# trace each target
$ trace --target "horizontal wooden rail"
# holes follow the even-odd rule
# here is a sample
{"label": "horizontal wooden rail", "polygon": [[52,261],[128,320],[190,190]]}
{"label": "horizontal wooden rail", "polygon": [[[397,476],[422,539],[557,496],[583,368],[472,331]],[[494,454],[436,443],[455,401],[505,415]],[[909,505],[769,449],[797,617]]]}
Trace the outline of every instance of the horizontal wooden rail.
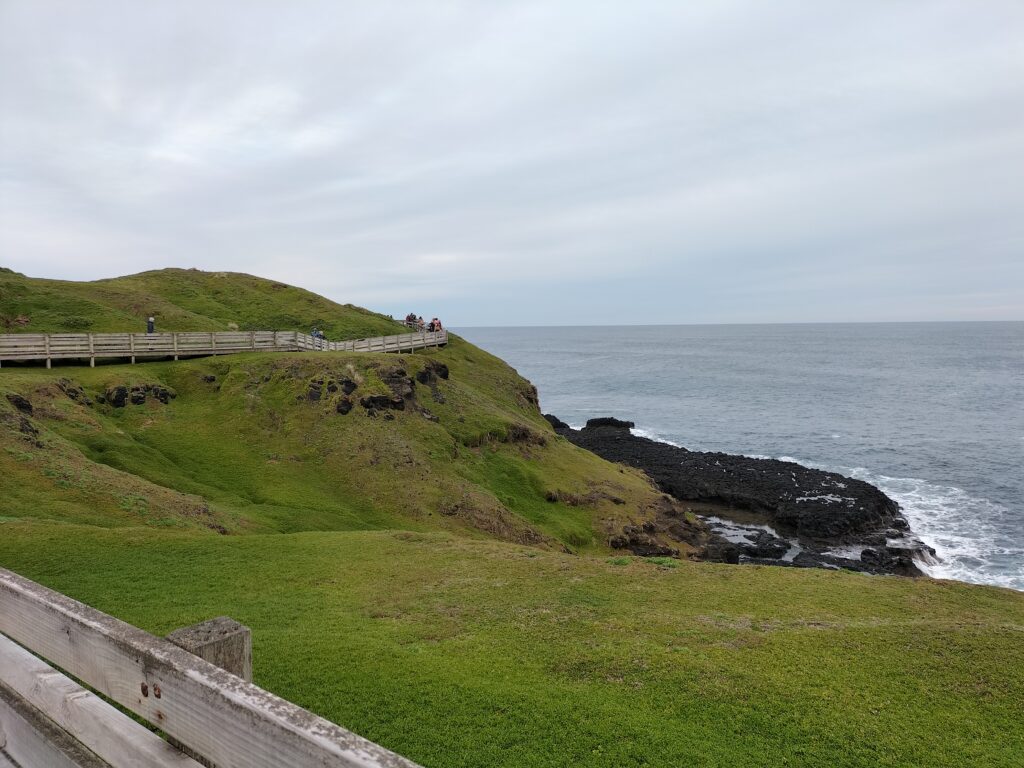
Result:
{"label": "horizontal wooden rail", "polygon": [[[221,768],[415,768],[412,762],[231,674],[168,642],[0,567],[0,632],[162,730],[169,736]],[[7,660],[0,660],[0,684],[10,677],[26,685],[23,673],[16,674]],[[39,703],[58,694],[42,691],[35,694]],[[69,709],[65,717],[75,718],[75,709]],[[17,652],[8,650],[11,660]]]}
{"label": "horizontal wooden rail", "polygon": [[199,768],[200,764],[173,747],[160,737],[16,644],[0,633],[0,680],[25,702],[66,732],[108,765],[120,768]]}
{"label": "horizontal wooden rail", "polygon": [[272,352],[321,351],[379,352],[398,353],[445,345],[448,341],[447,331],[423,331],[346,341],[330,341],[294,331],[230,331],[224,332],[124,333],[84,334],[0,334],[0,361],[45,360],[48,368],[55,359],[88,359],[93,366],[101,358],[123,358],[135,363],[138,358],[172,358],[176,360],[183,356],[206,356],[258,351]]}

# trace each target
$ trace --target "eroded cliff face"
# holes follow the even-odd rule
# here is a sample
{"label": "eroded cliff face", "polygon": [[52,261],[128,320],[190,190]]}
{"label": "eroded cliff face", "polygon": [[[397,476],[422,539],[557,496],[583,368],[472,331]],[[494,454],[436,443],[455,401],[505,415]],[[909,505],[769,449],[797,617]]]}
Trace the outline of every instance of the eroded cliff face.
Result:
{"label": "eroded cliff face", "polygon": [[874,573],[922,574],[917,562],[933,557],[935,552],[915,537],[896,503],[877,488],[862,481],[784,461],[689,450],[631,434],[632,423],[609,418],[593,419],[582,430],[574,430],[554,416],[547,417],[555,430],[575,444],[609,460],[644,470],[662,491],[679,501],[715,505],[716,509],[694,510],[711,530],[703,557],[730,562],[743,561],[812,567],[843,568]]}

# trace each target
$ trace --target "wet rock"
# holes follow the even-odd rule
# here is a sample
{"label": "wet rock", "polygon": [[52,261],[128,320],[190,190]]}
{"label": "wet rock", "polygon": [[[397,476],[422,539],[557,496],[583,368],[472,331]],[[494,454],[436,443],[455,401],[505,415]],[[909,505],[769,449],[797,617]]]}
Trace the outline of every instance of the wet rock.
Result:
{"label": "wet rock", "polygon": [[26,398],[19,394],[14,393],[6,394],[6,399],[15,409],[24,414],[31,415],[33,414],[33,407],[30,401]]}
{"label": "wet rock", "polygon": [[135,405],[141,405],[145,403],[147,393],[145,387],[139,386],[134,386],[129,391],[128,398],[129,402]]}
{"label": "wet rock", "polygon": [[317,402],[321,400],[322,395],[322,391],[319,384],[311,384],[307,390],[306,395],[306,399],[310,402]]}
{"label": "wet rock", "polygon": [[713,562],[719,562],[731,564],[738,564],[740,561],[740,556],[741,552],[739,546],[721,537],[713,536],[709,540],[701,554],[703,559]]}
{"label": "wet rock", "polygon": [[643,469],[663,491],[680,500],[709,502],[751,511],[765,516],[774,526],[809,538],[841,542],[848,536],[882,531],[889,527],[902,528],[906,525],[895,502],[871,484],[836,474],[808,468],[795,463],[710,452],[697,452],[632,435],[627,429],[632,423],[613,419],[591,419],[583,430],[559,429],[570,441],[607,459]]}
{"label": "wet rock", "polygon": [[351,401],[347,398],[342,398],[338,400],[336,407],[336,412],[342,415],[347,415],[352,409],[352,405]]}
{"label": "wet rock", "polygon": [[211,374],[207,374],[202,377],[202,380],[207,383],[212,383],[216,381],[217,377]]}
{"label": "wet rock", "polygon": [[765,531],[759,531],[748,544],[740,545],[743,553],[751,557],[765,559],[780,559],[790,550],[790,543]]}
{"label": "wet rock", "polygon": [[346,396],[352,394],[356,390],[357,386],[356,382],[355,382],[350,379],[345,379],[340,382],[341,388],[343,392]]}

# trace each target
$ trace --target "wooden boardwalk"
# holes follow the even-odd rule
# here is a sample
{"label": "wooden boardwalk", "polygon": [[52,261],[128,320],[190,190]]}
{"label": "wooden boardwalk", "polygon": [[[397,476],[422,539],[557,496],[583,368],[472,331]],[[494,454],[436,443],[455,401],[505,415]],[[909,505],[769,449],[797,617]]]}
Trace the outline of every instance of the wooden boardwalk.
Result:
{"label": "wooden boardwalk", "polygon": [[88,360],[93,367],[98,359],[123,359],[134,363],[139,359],[152,359],[206,356],[259,351],[270,352],[290,352],[305,351],[401,353],[446,345],[448,340],[447,331],[422,331],[345,341],[328,341],[295,331],[229,331],[219,332],[64,334],[0,334],[0,364],[5,361],[44,361],[49,368],[54,360]]}

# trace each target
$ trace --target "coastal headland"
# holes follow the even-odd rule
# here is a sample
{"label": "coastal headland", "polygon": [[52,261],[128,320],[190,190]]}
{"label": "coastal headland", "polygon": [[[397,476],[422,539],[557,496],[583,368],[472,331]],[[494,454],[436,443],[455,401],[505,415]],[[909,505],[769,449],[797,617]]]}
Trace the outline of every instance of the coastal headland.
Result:
{"label": "coastal headland", "polygon": [[[875,576],[862,551],[886,551],[908,535],[892,502],[870,488],[782,463],[754,463],[635,440],[624,425],[600,422],[578,432],[554,427],[541,414],[537,390],[508,364],[452,333],[447,347],[400,356],[361,352],[254,352],[127,365],[5,364],[0,371],[0,565],[156,635],[218,616],[230,616],[252,629],[255,684],[428,767],[455,768],[537,765],[636,766],[987,766],[1017,768],[1024,750],[1020,703],[1024,696],[1024,595],[1010,590],[934,579]],[[305,331],[316,322],[332,340],[400,333],[390,318],[273,281],[228,273],[163,270],[93,283],[39,280],[0,270],[0,316],[8,333],[124,332],[156,312],[158,329],[207,332],[254,329]],[[827,567],[780,567],[796,541],[795,566],[814,558]],[[824,550],[842,546],[858,552],[837,565]]]}

